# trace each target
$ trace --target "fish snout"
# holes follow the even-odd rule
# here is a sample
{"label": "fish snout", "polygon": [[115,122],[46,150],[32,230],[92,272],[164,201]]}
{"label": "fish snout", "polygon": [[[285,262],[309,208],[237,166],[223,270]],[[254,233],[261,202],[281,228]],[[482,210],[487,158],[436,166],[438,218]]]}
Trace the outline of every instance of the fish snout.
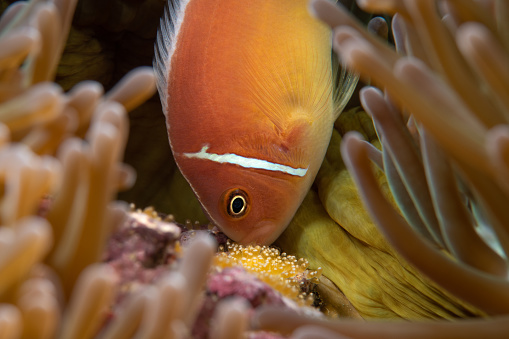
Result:
{"label": "fish snout", "polygon": [[282,232],[276,220],[264,219],[255,224],[256,225],[243,235],[237,242],[244,245],[254,244],[259,245],[269,245],[273,243]]}

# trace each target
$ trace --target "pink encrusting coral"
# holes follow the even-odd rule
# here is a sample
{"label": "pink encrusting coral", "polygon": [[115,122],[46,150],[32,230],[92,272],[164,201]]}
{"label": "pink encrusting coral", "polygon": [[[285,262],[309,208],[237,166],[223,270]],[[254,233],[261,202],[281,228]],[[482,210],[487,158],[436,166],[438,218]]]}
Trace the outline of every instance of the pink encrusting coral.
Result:
{"label": "pink encrusting coral", "polygon": [[[312,291],[316,281],[316,272],[306,270],[305,261],[283,256],[275,249],[236,245],[229,242],[219,245],[221,250],[211,258],[216,249],[204,254],[197,250],[217,238],[214,247],[224,239],[223,233],[196,226],[197,230],[189,229],[157,214],[152,210],[129,212],[124,224],[110,236],[104,259],[119,277],[116,300],[100,335],[109,338],[137,336],[163,335],[173,325],[191,334],[193,338],[223,338],[216,335],[238,325],[230,322],[219,325],[222,312],[236,312],[239,318],[238,334],[249,330],[249,318],[255,309],[269,305],[282,307],[290,311],[320,315],[319,311],[303,304],[313,302],[313,295],[303,298]],[[259,331],[250,331],[251,338],[279,338],[280,336]],[[251,263],[240,259],[243,253],[246,257],[256,251],[266,256],[251,256]],[[153,319],[155,311],[148,311],[159,306],[160,318]],[[280,272],[271,272],[270,267],[286,272],[286,282]],[[258,273],[254,272],[254,260],[258,265]]]}
{"label": "pink encrusting coral", "polygon": [[147,213],[134,211],[129,213],[123,225],[110,236],[102,260],[110,265],[117,273],[119,277],[119,293],[117,297],[117,302],[121,302],[126,295],[143,285],[150,284],[167,271],[169,266],[175,263],[181,252],[174,246],[181,234],[181,230],[176,224],[164,221],[156,217],[152,217]]}

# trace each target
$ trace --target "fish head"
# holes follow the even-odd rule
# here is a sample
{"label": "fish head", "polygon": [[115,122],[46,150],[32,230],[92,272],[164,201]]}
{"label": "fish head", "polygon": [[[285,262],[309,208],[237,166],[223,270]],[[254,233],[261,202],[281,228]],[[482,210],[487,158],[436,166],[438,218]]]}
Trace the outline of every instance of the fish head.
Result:
{"label": "fish head", "polygon": [[302,201],[310,185],[310,181],[307,176],[301,177],[293,176],[257,169],[248,169],[233,165],[210,162],[203,163],[193,159],[184,159],[179,165],[198,198],[205,212],[211,221],[216,225],[231,239],[242,244],[252,244],[267,245],[272,243],[285,230]]}
{"label": "fish head", "polygon": [[262,175],[257,175],[262,178],[255,178],[251,175],[243,175],[227,183],[224,188],[218,188],[221,192],[217,201],[216,209],[209,212],[212,218],[218,225],[224,233],[237,242],[244,244],[256,244],[267,245],[272,243],[286,229],[302,200],[295,183]]}

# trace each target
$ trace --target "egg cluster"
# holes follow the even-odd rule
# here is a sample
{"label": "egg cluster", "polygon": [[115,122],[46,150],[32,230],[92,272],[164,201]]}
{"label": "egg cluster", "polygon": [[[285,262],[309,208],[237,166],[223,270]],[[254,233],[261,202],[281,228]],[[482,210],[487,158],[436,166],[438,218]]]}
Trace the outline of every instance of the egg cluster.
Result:
{"label": "egg cluster", "polygon": [[289,255],[282,253],[277,249],[266,246],[245,246],[228,241],[226,246],[220,246],[219,252],[214,259],[214,266],[219,270],[230,267],[237,266],[241,266],[249,272],[256,275],[260,280],[267,284],[286,297],[296,301],[301,305],[311,305],[314,299],[313,293],[303,292],[308,283],[317,283],[322,271],[320,267],[315,270],[308,270],[308,261],[302,258],[298,259],[294,256]]}

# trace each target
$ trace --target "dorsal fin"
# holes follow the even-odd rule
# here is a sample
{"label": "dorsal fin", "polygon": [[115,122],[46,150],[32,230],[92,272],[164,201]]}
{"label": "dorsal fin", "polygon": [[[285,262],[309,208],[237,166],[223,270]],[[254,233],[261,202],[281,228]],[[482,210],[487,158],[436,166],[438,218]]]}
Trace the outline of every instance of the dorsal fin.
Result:
{"label": "dorsal fin", "polygon": [[168,0],[163,16],[160,20],[160,24],[157,35],[156,42],[154,49],[155,54],[153,62],[153,66],[157,81],[157,86],[164,113],[167,114],[168,90],[168,78],[170,71],[171,59],[175,51],[180,29],[184,18],[186,7],[191,0]]}
{"label": "dorsal fin", "polygon": [[341,63],[338,56],[332,51],[332,60],[334,79],[334,120],[336,120],[339,116],[349,101],[355,89],[359,79],[359,75],[347,69],[345,65]]}

